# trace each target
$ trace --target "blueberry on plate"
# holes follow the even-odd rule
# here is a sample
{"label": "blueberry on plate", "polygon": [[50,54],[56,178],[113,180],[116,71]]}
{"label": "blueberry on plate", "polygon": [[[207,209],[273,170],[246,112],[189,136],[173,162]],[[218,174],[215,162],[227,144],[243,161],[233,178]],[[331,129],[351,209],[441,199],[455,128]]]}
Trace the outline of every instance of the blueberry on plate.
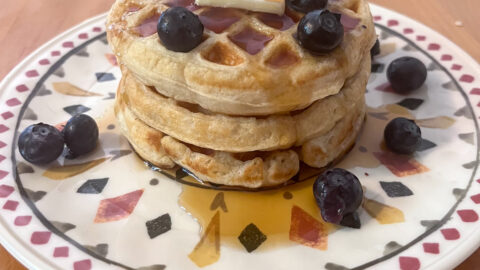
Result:
{"label": "blueberry on plate", "polygon": [[41,165],[49,163],[57,159],[63,151],[64,147],[64,139],[60,131],[58,131],[55,127],[41,123],[28,126],[19,136],[18,145],[19,151],[25,160],[33,164]]}
{"label": "blueberry on plate", "polygon": [[314,10],[318,10],[323,9],[327,6],[328,0],[287,0],[286,2],[287,6],[296,11],[304,13],[307,13]]}
{"label": "blueberry on plate", "polygon": [[427,70],[424,64],[419,60],[415,58],[411,57],[402,57],[395,60],[388,66],[387,73],[387,77],[392,87],[396,92],[401,93],[407,93],[417,89],[421,87],[425,83],[427,76]]}
{"label": "blueberry on plate", "polygon": [[165,47],[169,50],[177,52],[188,52],[194,49],[202,42],[204,27],[197,15],[196,15],[184,7],[172,7],[162,13],[158,21],[157,30],[159,37]]}
{"label": "blueberry on plate", "polygon": [[396,153],[403,154],[411,154],[415,152],[420,146],[422,141],[421,132],[420,128],[416,124],[413,120],[399,117],[394,119],[388,123],[384,131],[384,139],[387,147],[391,150]]}
{"label": "blueberry on plate", "polygon": [[301,46],[313,52],[323,54],[333,51],[343,41],[344,29],[340,21],[340,15],[332,13],[327,10],[316,10],[306,14],[299,23],[296,36]]}
{"label": "blueberry on plate", "polygon": [[70,152],[70,157],[74,157],[89,153],[95,149],[97,145],[99,134],[98,127],[94,119],[87,115],[83,114],[80,114],[73,117],[68,121],[63,130],[64,139],[67,146]]}
{"label": "blueberry on plate", "polygon": [[[325,172],[317,178],[313,186],[313,191],[316,202],[321,211],[322,218],[327,222],[338,224],[342,223],[345,224],[353,223],[349,221],[342,222],[345,216],[348,219],[358,219],[358,215],[354,214],[361,204],[363,199],[363,189],[357,177],[353,174],[344,169],[336,168]],[[359,228],[359,225],[354,226]]]}

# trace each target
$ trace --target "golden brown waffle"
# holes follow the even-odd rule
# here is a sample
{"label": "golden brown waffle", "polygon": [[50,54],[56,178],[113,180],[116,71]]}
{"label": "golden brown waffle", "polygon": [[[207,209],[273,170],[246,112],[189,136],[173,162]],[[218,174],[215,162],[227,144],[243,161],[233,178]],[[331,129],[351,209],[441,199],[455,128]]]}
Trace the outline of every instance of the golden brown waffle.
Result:
{"label": "golden brown waffle", "polygon": [[124,67],[119,94],[123,96],[127,105],[143,122],[156,129],[180,140],[197,146],[221,151],[234,152],[265,151],[289,148],[294,145],[299,146],[311,139],[326,133],[332,129],[336,122],[344,117],[359,103],[364,104],[364,92],[370,72],[370,58],[366,57],[358,74],[348,80],[339,93],[316,102],[304,110],[281,115],[275,115],[261,118],[240,116],[231,116],[214,113],[204,109],[197,105],[178,101],[161,95],[155,91],[139,82]]}
{"label": "golden brown waffle", "polygon": [[[107,28],[108,39],[119,60],[123,64],[144,84],[155,87],[157,91],[168,97],[181,101],[197,104],[206,109],[214,112],[237,115],[266,115],[302,109],[314,102],[339,92],[346,80],[358,72],[362,59],[367,55],[375,39],[375,32],[368,4],[365,0],[330,1],[329,9],[343,14],[342,21],[347,30],[341,45],[331,53],[317,57],[304,49],[293,38],[298,20],[302,15],[289,11],[283,17],[240,10],[229,10],[191,5],[193,0],[116,0],[108,17]],[[167,50],[161,43],[156,32],[156,23],[159,15],[170,6],[185,6],[198,14],[206,27],[204,41],[196,48],[188,53],[179,53]],[[266,46],[260,48],[243,46],[238,38],[242,36],[256,35]]]}
{"label": "golden brown waffle", "polygon": [[250,188],[255,188],[263,186],[274,186],[286,182],[299,171],[299,161],[298,156],[293,150],[266,152],[235,154],[201,148],[181,142],[150,127],[136,117],[125,104],[121,98],[117,98],[115,108],[117,120],[124,134],[138,154],[146,160],[162,168],[171,168],[174,162],[194,173],[200,179],[214,183],[235,186],[242,186]]}
{"label": "golden brown waffle", "polygon": [[[138,118],[127,106],[119,89],[115,107],[117,120],[122,131],[138,154],[146,160],[162,168],[171,168],[175,163],[187,169],[202,180],[217,184],[255,188],[266,186],[274,186],[286,182],[298,172],[300,164],[297,150],[308,164],[318,167],[324,167],[345,154],[353,144],[364,117],[364,103],[359,103],[350,110],[347,116],[339,120],[329,132],[310,141],[299,149],[281,150],[265,152],[258,151],[241,153],[231,153],[202,148],[180,141],[149,126]],[[310,160],[309,154],[314,154],[314,159]],[[319,154],[320,149],[324,151]]]}

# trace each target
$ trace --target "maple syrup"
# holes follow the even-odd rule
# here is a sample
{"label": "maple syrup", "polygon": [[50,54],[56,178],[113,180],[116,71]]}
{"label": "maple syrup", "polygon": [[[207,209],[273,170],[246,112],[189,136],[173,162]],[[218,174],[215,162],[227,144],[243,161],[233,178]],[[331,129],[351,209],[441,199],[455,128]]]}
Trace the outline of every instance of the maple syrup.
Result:
{"label": "maple syrup", "polygon": [[142,21],[139,26],[135,27],[135,29],[134,29],[136,33],[143,37],[147,37],[157,33],[157,26],[160,15],[156,14]]}
{"label": "maple syrup", "polygon": [[237,12],[233,9],[221,8],[211,8],[204,11],[199,14],[199,18],[203,25],[208,29],[216,33],[221,33],[232,25],[240,19],[240,17]]}
{"label": "maple syrup", "polygon": [[313,196],[312,187],[315,176],[310,179],[294,185],[287,186],[277,189],[257,192],[235,191],[226,191],[210,189],[201,189],[193,186],[183,185],[183,191],[179,198],[179,203],[188,212],[197,219],[202,228],[206,228],[214,215],[219,212],[220,218],[219,227],[221,243],[235,247],[242,248],[238,238],[247,225],[252,223],[268,238],[261,246],[263,250],[283,246],[294,245],[295,243],[290,241],[291,208],[297,206],[322,223],[326,232],[333,232],[337,226],[323,222]]}
{"label": "maple syrup", "polygon": [[243,30],[236,34],[228,36],[231,41],[244,50],[250,54],[254,55],[258,53],[265,47],[267,43],[271,41],[273,38],[262,33],[250,27],[243,28]]}

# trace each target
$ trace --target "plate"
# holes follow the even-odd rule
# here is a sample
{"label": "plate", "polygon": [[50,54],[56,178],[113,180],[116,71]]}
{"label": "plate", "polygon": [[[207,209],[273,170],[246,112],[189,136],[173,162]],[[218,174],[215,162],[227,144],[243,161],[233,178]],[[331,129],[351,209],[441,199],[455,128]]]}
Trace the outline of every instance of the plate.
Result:
{"label": "plate", "polygon": [[[182,170],[164,171],[152,170],[140,160],[119,132],[113,114],[113,103],[120,72],[115,59],[108,47],[104,31],[105,14],[94,18],[64,33],[36,51],[12,71],[0,85],[0,242],[27,267],[41,269],[206,269],[364,269],[370,267],[377,269],[425,269],[452,268],[469,256],[480,245],[480,224],[479,220],[480,184],[478,173],[478,122],[480,94],[480,68],[475,61],[450,41],[424,26],[397,13],[371,5],[383,51],[374,61],[366,95],[369,108],[366,123],[356,145],[338,166],[348,169],[357,175],[366,189],[366,199],[360,210],[361,229],[340,228],[322,222],[311,192],[312,179],[279,189],[257,192],[228,191],[218,187],[201,188]],[[43,122],[60,126],[76,113],[86,113],[96,118],[101,131],[100,146],[94,153],[76,160],[60,160],[45,167],[34,166],[24,161],[16,148],[17,133],[32,123]],[[424,140],[420,151],[410,158],[389,153],[381,147],[382,131],[388,120],[399,116],[414,118],[421,127]],[[407,96],[392,93],[385,75],[386,68],[393,59],[406,55],[417,57],[425,63],[429,71],[426,86]]]}

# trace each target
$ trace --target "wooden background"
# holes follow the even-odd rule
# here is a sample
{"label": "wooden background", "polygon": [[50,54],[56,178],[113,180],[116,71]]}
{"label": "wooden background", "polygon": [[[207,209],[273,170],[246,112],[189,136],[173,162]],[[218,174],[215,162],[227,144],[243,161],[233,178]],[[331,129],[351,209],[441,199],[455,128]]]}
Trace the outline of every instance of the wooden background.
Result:
{"label": "wooden background", "polygon": [[[4,77],[13,67],[34,50],[41,45],[62,32],[90,17],[107,11],[114,0],[1,0],[0,17],[0,79]],[[369,1],[397,11],[413,18],[436,30],[457,44],[480,62],[480,23],[478,19],[478,13],[480,6],[480,0],[371,0]],[[25,269],[0,246],[0,270],[16,270]],[[465,270],[480,269],[480,249],[479,249],[455,270]],[[462,22],[463,26],[455,26],[457,21]]]}

